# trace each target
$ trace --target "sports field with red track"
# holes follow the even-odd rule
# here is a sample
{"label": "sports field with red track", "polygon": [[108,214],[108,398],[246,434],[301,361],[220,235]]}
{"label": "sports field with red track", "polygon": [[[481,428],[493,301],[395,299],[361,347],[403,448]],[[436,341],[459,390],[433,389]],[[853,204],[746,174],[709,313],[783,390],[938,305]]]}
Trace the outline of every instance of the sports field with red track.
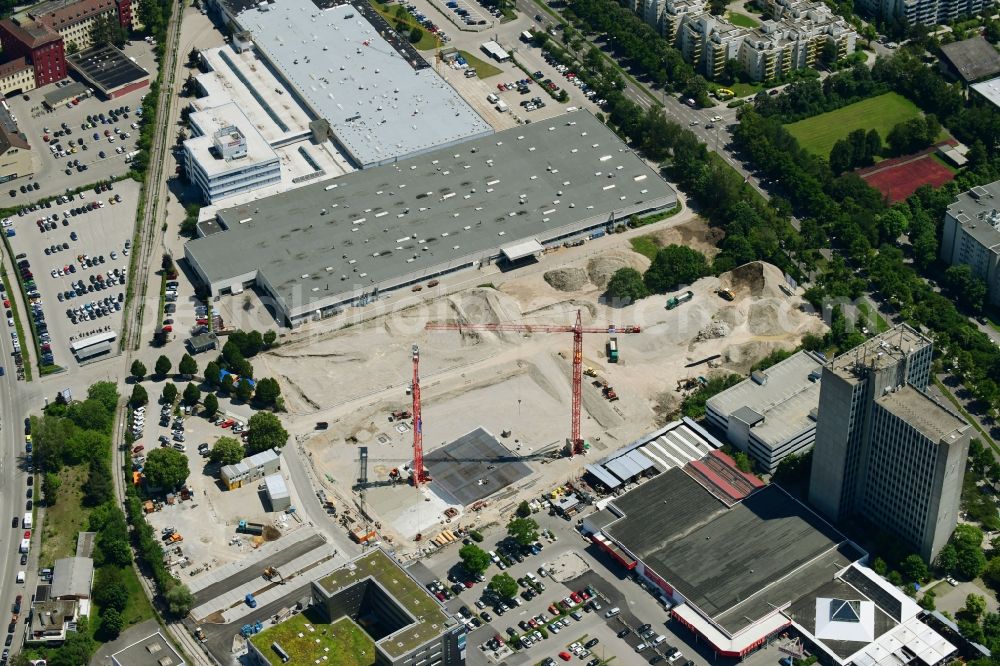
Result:
{"label": "sports field with red track", "polygon": [[881,167],[877,165],[858,173],[867,183],[881,192],[893,203],[903,200],[909,196],[922,185],[927,184],[938,187],[952,180],[955,175],[929,153],[919,158],[898,164]]}

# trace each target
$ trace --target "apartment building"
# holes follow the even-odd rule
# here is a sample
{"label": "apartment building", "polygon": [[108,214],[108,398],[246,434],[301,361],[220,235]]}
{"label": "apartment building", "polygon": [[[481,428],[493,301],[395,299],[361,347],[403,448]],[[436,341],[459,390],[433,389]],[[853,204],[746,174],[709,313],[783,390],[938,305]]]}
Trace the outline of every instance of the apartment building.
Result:
{"label": "apartment building", "polygon": [[969,265],[974,276],[983,280],[987,286],[987,299],[990,304],[1000,305],[1000,180],[986,185],[974,187],[958,196],[945,212],[941,243],[939,251],[941,260],[951,265]]}
{"label": "apartment building", "polygon": [[20,130],[14,117],[4,108],[0,106],[0,183],[9,181],[19,177],[33,174],[33,167],[30,146],[25,135]]}
{"label": "apartment building", "polygon": [[785,75],[794,70],[813,66],[828,43],[835,46],[838,60],[854,52],[857,35],[852,26],[836,15],[823,3],[816,0],[768,0],[767,5],[771,18],[752,29],[735,26],[723,17],[710,14],[705,0],[635,0],[633,10],[675,45],[687,60],[709,78],[717,78],[724,72],[727,60],[738,60],[753,80],[767,80]]}
{"label": "apartment building", "polygon": [[0,65],[0,94],[6,96],[17,93],[27,93],[35,88],[34,66],[24,57],[19,57]]}
{"label": "apartment building", "polygon": [[992,11],[994,4],[985,0],[859,0],[855,5],[858,11],[866,16],[883,20],[887,22],[899,22],[905,20],[907,24],[918,24],[933,25],[951,22],[961,17],[978,15],[985,9]]}
{"label": "apartment building", "polygon": [[969,425],[924,393],[929,381],[932,352],[932,341],[903,323],[828,362],[823,368],[809,494],[810,502],[833,522],[860,514],[879,527],[909,542],[929,562],[949,539],[956,523],[971,429]]}

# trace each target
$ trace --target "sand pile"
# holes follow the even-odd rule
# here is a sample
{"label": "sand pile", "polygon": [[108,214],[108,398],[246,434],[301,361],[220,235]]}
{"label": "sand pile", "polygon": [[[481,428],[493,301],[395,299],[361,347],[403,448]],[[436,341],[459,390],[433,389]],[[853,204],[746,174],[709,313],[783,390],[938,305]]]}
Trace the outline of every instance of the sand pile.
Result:
{"label": "sand pile", "polygon": [[755,297],[784,297],[778,286],[785,281],[782,272],[775,266],[756,261],[740,266],[720,276],[721,287],[732,289],[737,297],[749,295]]}
{"label": "sand pile", "polygon": [[560,291],[577,291],[583,288],[588,282],[588,277],[586,272],[580,268],[570,267],[548,271],[543,275],[544,281],[554,288]]}
{"label": "sand pile", "polygon": [[604,289],[615,272],[619,269],[625,267],[630,267],[641,271],[645,270],[647,263],[643,257],[637,253],[632,252],[627,254],[613,253],[592,259],[587,264],[587,274],[591,283],[599,288]]}
{"label": "sand pile", "polygon": [[749,329],[754,335],[765,336],[773,336],[793,333],[797,325],[790,322],[786,305],[783,301],[769,299],[752,302],[749,309],[748,322]]}

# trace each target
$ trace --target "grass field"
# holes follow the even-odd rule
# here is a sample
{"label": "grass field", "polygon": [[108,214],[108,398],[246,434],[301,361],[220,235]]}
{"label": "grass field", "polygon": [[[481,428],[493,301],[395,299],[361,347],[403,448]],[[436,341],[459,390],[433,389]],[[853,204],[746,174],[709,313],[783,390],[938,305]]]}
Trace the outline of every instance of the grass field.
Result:
{"label": "grass field", "polygon": [[752,17],[738,12],[728,12],[726,16],[729,21],[734,25],[739,27],[752,28],[759,27],[760,23]]}
{"label": "grass field", "polygon": [[786,129],[795,137],[803,148],[824,158],[828,158],[831,150],[836,141],[847,137],[849,133],[857,129],[876,129],[884,140],[892,128],[897,124],[919,115],[920,111],[912,102],[895,93],[888,93],[855,103],[836,110],[786,125]]}
{"label": "grass field", "polygon": [[459,53],[466,61],[470,67],[476,70],[478,78],[483,79],[491,77],[502,73],[502,70],[487,62],[465,51],[460,50]]}
{"label": "grass field", "polygon": [[340,666],[369,666],[375,663],[376,658],[374,641],[356,624],[347,617],[332,624],[327,624],[310,610],[300,614],[252,637],[251,642],[267,657],[277,659],[271,647],[272,643],[277,643],[289,655],[288,665],[295,666],[318,663]]}
{"label": "grass field", "polygon": [[645,256],[651,260],[654,259],[660,247],[655,241],[652,236],[644,235],[635,237],[630,240],[633,250]]}
{"label": "grass field", "polygon": [[[395,14],[396,9],[389,10],[374,0],[370,0],[371,5],[394,29],[401,22],[407,26],[406,32],[415,27],[420,29],[423,33],[421,39],[413,45],[417,50],[430,50],[438,47],[440,43],[437,37],[422,26],[417,21],[410,13],[406,11],[401,15]],[[401,32],[399,36],[403,39],[407,39],[408,35]],[[400,5],[394,5],[393,7],[403,7]]]}
{"label": "grass field", "polygon": [[76,553],[76,537],[78,532],[86,529],[88,524],[90,509],[82,506],[82,485],[86,481],[88,473],[88,465],[78,465],[71,467],[65,467],[58,473],[61,482],[55,505],[45,509],[45,517],[41,536],[42,542],[39,563],[39,567],[51,567],[57,559],[72,556]]}
{"label": "grass field", "polygon": [[[154,617],[153,609],[143,591],[134,569],[129,566],[120,569],[120,576],[128,592],[128,601],[124,612],[125,628],[134,625]],[[100,632],[100,607],[93,603],[91,607],[90,621],[88,627],[92,636],[97,636]]]}

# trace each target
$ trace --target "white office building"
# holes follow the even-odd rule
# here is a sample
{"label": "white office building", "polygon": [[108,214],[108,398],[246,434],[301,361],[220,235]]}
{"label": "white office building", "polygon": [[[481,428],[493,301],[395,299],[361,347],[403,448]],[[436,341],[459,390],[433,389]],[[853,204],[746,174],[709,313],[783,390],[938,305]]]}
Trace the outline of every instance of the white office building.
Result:
{"label": "white office building", "polygon": [[185,162],[188,177],[200,190],[205,203],[211,204],[228,197],[278,183],[281,179],[280,161],[276,152],[235,103],[229,103],[206,110],[191,113],[189,121],[193,137],[184,142]]}
{"label": "white office building", "polygon": [[950,265],[968,264],[974,276],[984,280],[987,286],[989,304],[1000,305],[1000,180],[986,185],[975,187],[959,195],[946,211],[944,218],[940,254],[941,260]]}

